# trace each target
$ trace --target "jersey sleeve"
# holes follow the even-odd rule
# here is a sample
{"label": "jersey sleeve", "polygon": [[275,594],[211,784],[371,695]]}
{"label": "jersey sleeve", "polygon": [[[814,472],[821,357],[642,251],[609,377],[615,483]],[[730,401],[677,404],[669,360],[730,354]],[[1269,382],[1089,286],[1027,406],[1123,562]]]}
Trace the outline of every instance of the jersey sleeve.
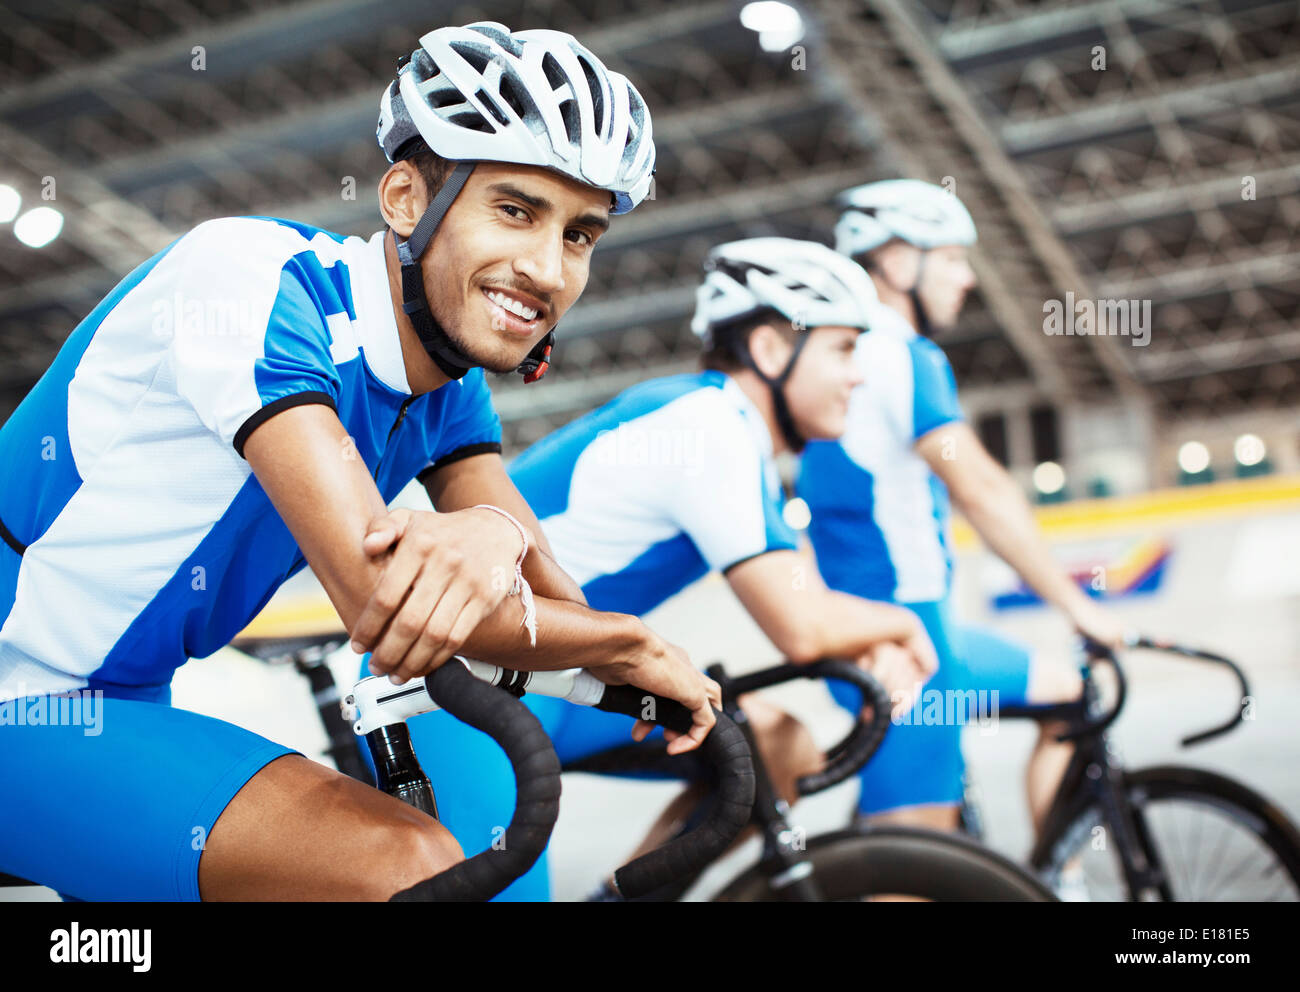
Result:
{"label": "jersey sleeve", "polygon": [[299,233],[283,225],[247,218],[232,218],[202,224],[179,241],[169,254],[175,257],[165,288],[172,295],[155,300],[155,333],[168,335],[178,394],[192,405],[203,424],[242,455],[244,442],[254,429],[273,415],[295,405],[318,403],[337,409],[342,384],[330,351],[331,338],[326,316],[290,261],[306,244]]}
{"label": "jersey sleeve", "polygon": [[694,544],[710,568],[723,571],[750,558],[775,550],[790,550],[798,548],[797,535],[784,520],[774,477],[768,478],[768,464],[760,454],[739,410],[726,410],[727,416],[718,416],[705,427],[691,428],[697,432],[696,456],[687,460],[681,471],[683,484],[670,487],[671,517]]}
{"label": "jersey sleeve", "polygon": [[469,456],[485,453],[500,453],[502,449],[502,433],[500,420],[493,406],[483,369],[472,369],[461,379],[447,384],[440,390],[447,393],[443,428],[431,448],[426,466],[417,474],[422,477],[426,473]]}
{"label": "jersey sleeve", "polygon": [[959,404],[955,379],[951,366],[943,352],[938,346],[924,338],[916,337],[909,346],[912,362],[912,413],[911,440],[915,441],[931,431],[948,423],[964,420],[964,416]]}

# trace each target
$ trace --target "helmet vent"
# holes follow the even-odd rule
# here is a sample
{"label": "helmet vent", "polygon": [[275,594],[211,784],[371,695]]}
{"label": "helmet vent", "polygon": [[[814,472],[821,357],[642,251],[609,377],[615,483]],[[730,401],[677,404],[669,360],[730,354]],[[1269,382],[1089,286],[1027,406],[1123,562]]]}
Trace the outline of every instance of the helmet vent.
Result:
{"label": "helmet vent", "polygon": [[470,64],[476,72],[483,73],[491,60],[489,55],[473,44],[452,42],[450,47]]}
{"label": "helmet vent", "polygon": [[576,100],[571,99],[563,102],[560,106],[560,111],[565,127],[567,137],[570,143],[576,145],[581,143],[581,129],[579,108]]}
{"label": "helmet vent", "polygon": [[591,95],[594,113],[593,118],[597,125],[598,131],[602,133],[606,130],[607,124],[605,120],[605,103],[603,91],[599,78],[594,70],[585,57],[579,56],[578,60],[582,68]]}
{"label": "helmet vent", "polygon": [[490,134],[495,133],[495,129],[490,124],[478,111],[472,108],[463,111],[448,117],[450,123],[458,127]]}
{"label": "helmet vent", "polygon": [[[511,76],[506,75],[501,78],[499,88],[501,98],[521,120],[526,118],[528,106],[531,101],[527,99],[527,94],[520,92]],[[504,126],[508,124],[506,120],[499,121]]]}
{"label": "helmet vent", "polygon": [[558,90],[567,84],[567,80],[558,61],[552,53],[546,52],[542,62],[542,71],[553,90]]}
{"label": "helmet vent", "polygon": [[[495,102],[481,87],[475,94],[476,99],[484,106],[496,121],[503,127],[507,126],[509,122]],[[501,96],[510,102],[504,91]],[[518,114],[518,108],[516,107],[516,111]]]}

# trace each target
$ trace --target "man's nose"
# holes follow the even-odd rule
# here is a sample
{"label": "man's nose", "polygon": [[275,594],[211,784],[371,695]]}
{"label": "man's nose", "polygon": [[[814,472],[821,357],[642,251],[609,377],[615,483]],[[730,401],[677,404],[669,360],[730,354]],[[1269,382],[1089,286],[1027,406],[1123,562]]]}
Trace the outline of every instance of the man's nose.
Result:
{"label": "man's nose", "polygon": [[528,251],[517,257],[515,264],[516,271],[527,277],[540,292],[555,293],[563,290],[565,284],[563,267],[564,255],[564,245],[562,237],[538,238]]}

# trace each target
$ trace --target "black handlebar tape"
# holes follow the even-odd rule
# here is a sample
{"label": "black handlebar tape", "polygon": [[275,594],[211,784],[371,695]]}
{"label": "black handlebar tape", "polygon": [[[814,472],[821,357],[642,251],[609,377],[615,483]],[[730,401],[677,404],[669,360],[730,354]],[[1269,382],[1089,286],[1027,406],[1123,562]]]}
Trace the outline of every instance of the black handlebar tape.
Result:
{"label": "black handlebar tape", "polygon": [[679,733],[687,733],[692,729],[694,721],[691,712],[679,702],[655,695],[630,685],[607,685],[600,701],[594,705],[596,709],[625,715],[655,723]]}
{"label": "black handlebar tape", "polygon": [[853,663],[833,660],[822,660],[802,667],[802,674],[810,678],[833,678],[848,682],[858,687],[863,694],[864,704],[872,707],[872,720],[864,723],[860,715],[847,737],[826,753],[827,766],[819,772],[800,777],[795,783],[799,796],[806,796],[833,786],[856,774],[867,762],[879,747],[889,729],[892,705],[888,692],[876,678]]}
{"label": "black handlebar tape", "polygon": [[484,901],[490,899],[527,871],[544,851],[558,816],[561,785],[561,766],[549,738],[538,719],[517,698],[474,677],[462,664],[453,659],[444,664],[425,680],[431,698],[455,718],[490,735],[502,748],[512,765],[516,783],[516,808],[500,849],[494,846],[432,877],[394,895],[391,901]]}
{"label": "black handlebar tape", "polygon": [[1110,727],[1118,718],[1126,703],[1127,691],[1127,679],[1123,668],[1115,652],[1107,646],[1084,636],[1084,647],[1089,659],[1090,664],[1099,661],[1104,662],[1110,666],[1116,679],[1116,698],[1109,711],[1096,718],[1086,718],[1081,724],[1056,735],[1057,742],[1068,742],[1100,734]]}
{"label": "black handlebar tape", "polygon": [[[749,746],[741,729],[727,717],[715,710],[716,723],[699,749],[718,774],[717,799],[708,815],[697,827],[622,867],[613,875],[618,890],[627,899],[639,898],[664,887],[677,880],[697,873],[722,854],[748,823],[754,801],[755,781]],[[631,686],[608,686],[597,708],[648,720],[683,734],[693,725],[690,711],[676,701],[665,699]]]}

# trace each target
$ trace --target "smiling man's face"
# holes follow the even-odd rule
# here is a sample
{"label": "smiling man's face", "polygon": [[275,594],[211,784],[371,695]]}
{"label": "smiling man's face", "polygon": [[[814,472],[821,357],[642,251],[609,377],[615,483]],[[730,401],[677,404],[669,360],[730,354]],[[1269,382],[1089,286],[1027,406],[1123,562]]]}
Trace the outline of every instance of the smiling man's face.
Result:
{"label": "smiling man's face", "polygon": [[494,372],[509,372],[518,366],[578,298],[586,285],[593,247],[608,225],[610,194],[578,183],[543,168],[480,162],[457,197],[421,260],[426,292],[433,315],[461,351],[479,365]]}

